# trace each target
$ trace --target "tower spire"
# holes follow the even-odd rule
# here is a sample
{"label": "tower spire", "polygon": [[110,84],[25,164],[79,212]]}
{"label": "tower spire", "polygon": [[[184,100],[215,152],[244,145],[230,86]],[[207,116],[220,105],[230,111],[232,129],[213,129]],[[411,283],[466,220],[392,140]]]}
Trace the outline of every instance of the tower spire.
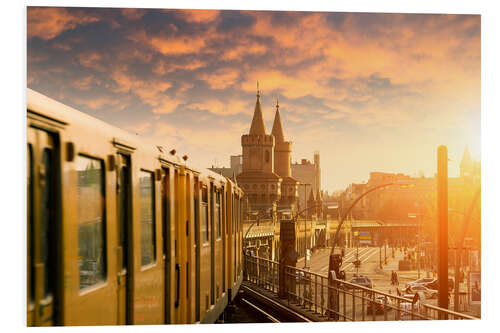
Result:
{"label": "tower spire", "polygon": [[277,96],[276,105],[276,112],[272,130],[271,134],[274,135],[275,139],[277,143],[286,141],[284,139],[283,127],[282,129],[282,127],[280,114],[279,109],[279,103],[278,98]]}
{"label": "tower spire", "polygon": [[260,100],[260,95],[259,84],[257,80],[257,98],[255,107],[254,114],[251,125],[249,134],[252,135],[264,135],[266,134],[266,130],[265,126],[261,109]]}

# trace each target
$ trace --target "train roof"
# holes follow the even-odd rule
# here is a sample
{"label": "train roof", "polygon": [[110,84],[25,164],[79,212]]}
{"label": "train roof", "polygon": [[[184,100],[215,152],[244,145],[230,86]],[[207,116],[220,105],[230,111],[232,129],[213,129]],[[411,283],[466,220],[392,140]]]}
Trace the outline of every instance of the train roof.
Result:
{"label": "train roof", "polygon": [[88,127],[105,135],[119,137],[136,146],[145,149],[152,149],[157,152],[159,158],[174,164],[184,166],[190,170],[199,173],[201,177],[209,177],[219,181],[228,181],[235,185],[231,180],[202,166],[195,162],[191,161],[183,161],[179,156],[170,154],[165,146],[156,144],[150,139],[146,139],[114,126],[59,102],[34,90],[27,88],[26,98],[28,111],[51,119],[63,125],[79,124],[79,126]]}

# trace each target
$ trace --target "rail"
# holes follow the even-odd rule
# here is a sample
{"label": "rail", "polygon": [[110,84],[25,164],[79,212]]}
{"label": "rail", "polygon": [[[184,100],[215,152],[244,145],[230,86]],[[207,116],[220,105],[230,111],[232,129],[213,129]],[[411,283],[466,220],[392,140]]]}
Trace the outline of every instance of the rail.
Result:
{"label": "rail", "polygon": [[264,289],[283,296],[288,305],[292,304],[301,307],[325,321],[347,321],[428,320],[446,319],[451,320],[469,320],[480,319],[475,317],[445,309],[426,303],[425,296],[409,298],[386,293],[341,280],[334,279],[330,285],[327,276],[290,266],[286,266],[284,270],[284,292],[279,290],[280,286],[279,281],[280,263],[262,258],[244,255],[244,279]]}

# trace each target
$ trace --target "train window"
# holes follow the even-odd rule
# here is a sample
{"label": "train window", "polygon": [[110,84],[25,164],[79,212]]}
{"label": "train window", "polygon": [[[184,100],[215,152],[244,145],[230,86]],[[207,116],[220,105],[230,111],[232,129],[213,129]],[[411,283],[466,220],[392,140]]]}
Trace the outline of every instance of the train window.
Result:
{"label": "train window", "polygon": [[53,238],[54,236],[53,229],[55,221],[55,207],[53,206],[55,193],[54,193],[54,176],[53,153],[52,149],[45,148],[43,152],[42,161],[43,168],[45,173],[43,185],[41,193],[41,214],[42,218],[41,223],[41,259],[44,266],[44,298],[52,294],[52,285],[51,272],[53,263],[51,259],[54,257],[51,254],[54,243]]}
{"label": "train window", "polygon": [[229,230],[228,225],[226,222],[226,207],[225,194],[224,187],[222,187],[221,196],[221,202],[222,200],[221,209],[222,223],[223,233],[227,235]]}
{"label": "train window", "polygon": [[28,179],[27,183],[28,187],[27,191],[28,225],[28,238],[27,242],[28,248],[28,261],[29,265],[28,270],[28,279],[29,295],[30,301],[34,300],[35,287],[34,284],[35,279],[33,262],[34,260],[34,243],[33,239],[34,234],[33,201],[33,152],[32,145],[28,143],[28,147],[27,162],[28,170],[27,175]]}
{"label": "train window", "polygon": [[215,194],[216,200],[215,205],[214,222],[216,239],[220,239],[221,237],[221,226],[220,207],[220,191],[216,191]]}
{"label": "train window", "polygon": [[195,241],[195,247],[198,246],[199,238],[198,230],[199,226],[199,213],[198,209],[199,205],[199,193],[198,180],[196,177],[194,181],[195,182],[194,187],[194,208],[195,206],[194,213],[195,227],[194,231]]}
{"label": "train window", "polygon": [[77,177],[78,227],[78,257],[80,284],[80,289],[94,285],[105,280],[106,274],[106,263],[105,228],[104,215],[105,207],[103,162],[99,160],[79,155],[76,160]]}
{"label": "train window", "polygon": [[200,232],[202,236],[202,242],[206,244],[209,240],[209,230],[208,223],[209,225],[208,216],[208,192],[207,187],[203,187],[202,190],[201,214],[201,230]]}
{"label": "train window", "polygon": [[141,241],[141,265],[143,266],[151,264],[156,260],[156,240],[155,229],[154,206],[154,176],[152,172],[144,171],[141,170],[139,175],[140,199]]}
{"label": "train window", "polygon": [[162,230],[163,236],[163,254],[166,255],[168,254],[169,242],[170,228],[171,224],[170,223],[170,211],[171,213],[170,204],[171,200],[170,189],[170,172],[169,168],[164,168],[165,175],[164,176],[164,180],[161,187],[162,192],[163,224]]}
{"label": "train window", "polygon": [[234,193],[232,196],[232,230],[233,236],[236,232],[236,228],[235,209],[236,205],[235,202],[236,196]]}

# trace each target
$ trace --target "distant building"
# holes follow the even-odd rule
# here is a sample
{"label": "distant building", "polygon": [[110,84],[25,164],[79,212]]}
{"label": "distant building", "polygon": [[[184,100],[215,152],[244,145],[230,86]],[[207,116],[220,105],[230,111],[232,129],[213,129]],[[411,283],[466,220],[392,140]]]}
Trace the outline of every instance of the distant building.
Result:
{"label": "distant building", "polygon": [[234,155],[230,156],[230,167],[228,168],[224,167],[220,167],[220,168],[212,166],[209,170],[220,174],[226,177],[231,179],[234,177],[238,176],[242,171],[242,155]]}
{"label": "distant building", "polygon": [[242,171],[237,177],[238,184],[242,187],[249,202],[251,211],[267,212],[269,217],[276,216],[277,209],[284,210],[294,210],[297,193],[297,181],[291,175],[290,165],[291,143],[284,140],[284,135],[279,110],[279,103],[276,104],[276,113],[271,134],[267,134],[262,114],[260,102],[260,92],[257,90],[257,100],[249,133],[241,136],[242,151]]}
{"label": "distant building", "polygon": [[[436,231],[435,223],[437,194],[437,177],[413,177],[400,173],[371,172],[370,177],[366,183],[358,184],[350,184],[339,197],[339,205],[340,213],[344,210],[363,193],[376,186],[397,181],[410,181],[415,186],[388,186],[372,192],[361,199],[352,210],[350,216],[355,220],[372,220],[387,224],[416,224],[421,225],[423,233],[427,235],[435,235]],[[450,209],[449,218],[449,232],[454,235],[461,234],[463,230],[464,215],[471,206],[474,195],[481,185],[481,162],[471,160],[469,150],[465,148],[460,167],[460,177],[448,177],[448,205]],[[470,225],[467,234],[475,245],[479,247],[481,238],[480,227],[480,202],[477,202],[473,212]],[[335,199],[327,197],[328,202]]]}
{"label": "distant building", "polygon": [[305,208],[307,200],[309,199],[308,195],[311,190],[314,194],[318,194],[321,190],[321,176],[320,159],[320,155],[318,151],[314,151],[314,163],[312,163],[306,159],[302,159],[300,163],[293,163],[291,166],[292,177],[296,179],[302,184],[310,184],[310,186],[299,186],[299,206]]}

